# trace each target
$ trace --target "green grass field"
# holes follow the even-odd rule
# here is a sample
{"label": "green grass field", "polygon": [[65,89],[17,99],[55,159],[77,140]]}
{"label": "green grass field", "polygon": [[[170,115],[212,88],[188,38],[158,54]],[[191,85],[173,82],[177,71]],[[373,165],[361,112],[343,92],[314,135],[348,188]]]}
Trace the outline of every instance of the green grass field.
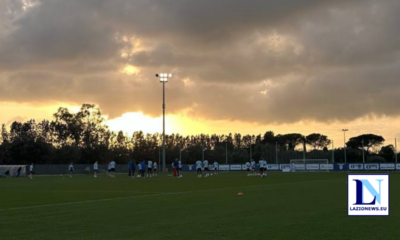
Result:
{"label": "green grass field", "polygon": [[[400,239],[400,207],[400,174],[390,173],[390,217],[347,217],[347,173],[270,173],[267,178],[247,177],[245,173],[222,173],[217,176],[198,179],[195,174],[186,173],[182,179],[175,179],[164,175],[152,178],[140,179],[130,179],[124,175],[119,175],[115,178],[110,178],[103,175],[96,179],[91,176],[58,177],[37,177],[32,180],[28,178],[0,179],[0,240],[19,239],[59,239],[108,239],[199,239],[203,240],[220,239],[324,239],[375,240]],[[237,192],[243,192],[244,196],[238,196]]]}

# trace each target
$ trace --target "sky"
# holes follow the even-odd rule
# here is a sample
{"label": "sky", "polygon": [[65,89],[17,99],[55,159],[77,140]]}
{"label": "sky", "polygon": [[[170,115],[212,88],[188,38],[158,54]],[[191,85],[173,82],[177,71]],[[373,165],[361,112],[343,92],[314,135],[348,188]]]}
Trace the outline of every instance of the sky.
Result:
{"label": "sky", "polygon": [[271,130],[277,133],[322,133],[331,137],[338,146],[343,144],[343,128],[349,128],[348,137],[369,133],[383,135],[390,144],[400,135],[400,27],[400,0],[201,0],[0,0],[0,122],[8,124],[15,121],[50,119],[60,105],[76,111],[82,103],[94,103],[100,107],[112,130],[130,133],[139,130],[146,132],[162,132],[161,117],[162,86],[154,74],[165,72],[174,74],[166,85],[167,133],[194,134],[239,132],[245,134],[258,134]]}

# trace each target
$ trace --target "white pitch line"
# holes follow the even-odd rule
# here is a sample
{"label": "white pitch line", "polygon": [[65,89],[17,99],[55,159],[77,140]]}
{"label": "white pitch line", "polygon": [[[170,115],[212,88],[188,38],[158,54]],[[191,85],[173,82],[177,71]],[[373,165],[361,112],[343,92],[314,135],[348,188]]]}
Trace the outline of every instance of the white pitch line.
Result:
{"label": "white pitch line", "polygon": [[133,193],[154,194],[169,193],[167,192],[159,192],[141,191],[105,191],[87,190],[41,190],[43,189],[35,190],[22,189],[20,190],[10,189],[2,190],[2,191],[15,192],[50,192],[69,193]]}
{"label": "white pitch line", "polygon": [[102,199],[90,200],[81,201],[71,202],[62,203],[52,204],[41,205],[22,207],[12,208],[0,209],[0,211],[15,210],[19,210],[30,209],[46,207],[61,206],[78,204],[85,203],[101,202],[106,201],[118,200],[131,199],[144,197],[155,196],[160,196],[176,194],[177,193],[165,193],[163,194],[151,194],[147,195],[131,196],[127,197],[111,198]]}
{"label": "white pitch line", "polygon": [[10,208],[0,209],[0,212],[11,210],[22,210],[38,208],[47,207],[62,206],[78,204],[81,204],[97,202],[102,202],[118,200],[134,199],[139,198],[149,197],[164,196],[184,194],[215,191],[231,190],[239,188],[243,189],[244,188],[249,188],[266,187],[286,185],[295,184],[312,183],[329,181],[330,180],[336,180],[341,178],[332,178],[334,179],[319,180],[313,181],[291,182],[285,183],[271,184],[259,185],[255,185],[236,187],[225,188],[211,189],[198,190],[192,191],[179,192],[175,192],[156,194],[152,194],[136,196],[113,198],[90,200],[71,202],[52,204],[39,205],[22,207]]}

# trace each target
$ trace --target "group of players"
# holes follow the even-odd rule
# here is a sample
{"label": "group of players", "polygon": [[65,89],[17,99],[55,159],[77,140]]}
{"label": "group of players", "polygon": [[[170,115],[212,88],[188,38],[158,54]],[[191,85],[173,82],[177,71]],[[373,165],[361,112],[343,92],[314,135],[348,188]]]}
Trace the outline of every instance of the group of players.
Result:
{"label": "group of players", "polygon": [[[203,168],[205,172],[205,177],[211,176],[210,175],[210,169],[208,160],[204,160],[203,163],[201,160],[197,160],[195,166],[196,164],[197,175],[200,179],[202,176],[202,172]],[[216,160],[211,167],[212,167],[216,175],[217,173],[218,175],[219,168],[219,164]]]}
{"label": "group of players", "polygon": [[[141,177],[148,177],[157,176],[158,168],[157,162],[154,162],[150,160],[147,163],[147,165],[145,161],[138,162],[140,161],[134,161],[130,160],[128,163],[128,176],[135,179],[136,169],[138,169],[136,177],[140,178]],[[107,176],[111,177],[115,177],[116,167],[116,161],[112,161],[108,163]],[[93,166],[94,173],[94,177],[97,178],[97,173],[98,175],[99,169],[98,162],[96,161]],[[147,166],[147,173],[145,176],[146,170],[146,164]]]}
{"label": "group of players", "polygon": [[[130,160],[128,163],[128,176],[135,179],[135,173],[137,178],[144,177],[150,177],[157,176],[158,171],[158,167],[157,163],[150,160],[146,163],[145,161],[134,161]],[[208,160],[203,160],[205,161],[198,160],[195,165],[196,167],[198,177],[201,178],[203,169],[205,173],[205,177],[210,176],[210,168],[214,171],[214,174],[218,174],[219,170],[219,163],[216,161],[210,166]],[[172,163],[173,173],[173,177],[179,178],[183,177],[182,172],[182,165],[181,160],[177,159]],[[256,163],[253,158],[252,160],[245,163],[246,168],[247,172],[247,176],[253,176],[257,175],[255,170],[256,166]],[[267,177],[267,161],[260,158],[259,163],[259,169],[261,177]],[[107,176],[111,177],[115,177],[116,167],[116,163],[114,160],[108,163]],[[99,166],[97,161],[93,164],[94,178],[97,178],[97,174],[99,173]],[[75,171],[72,161],[68,167],[68,171],[71,178]],[[34,162],[29,166],[30,174],[29,176],[32,180],[34,173]],[[147,167],[147,175],[146,172],[146,165]],[[136,169],[138,170],[136,174]]]}
{"label": "group of players", "polygon": [[[204,161],[199,160],[197,161],[196,162],[196,168],[198,177],[201,178],[203,169],[204,169],[205,173],[205,177],[211,176],[210,175],[210,169],[208,160],[204,160]],[[257,175],[256,170],[256,163],[253,158],[250,162],[246,162],[245,164],[247,172],[247,176],[255,176]],[[267,161],[261,158],[259,161],[259,171],[260,171],[259,175],[262,177],[266,177],[267,175]],[[216,160],[211,167],[212,167],[216,175],[217,173],[218,175],[219,168],[219,164]]]}
{"label": "group of players", "polygon": [[[251,161],[252,162],[247,162],[245,163],[246,169],[248,173],[247,176],[253,176],[257,175],[255,170],[256,166],[256,163],[253,158]],[[267,161],[261,158],[259,161],[259,166],[260,176],[262,177],[266,177],[267,175]]]}

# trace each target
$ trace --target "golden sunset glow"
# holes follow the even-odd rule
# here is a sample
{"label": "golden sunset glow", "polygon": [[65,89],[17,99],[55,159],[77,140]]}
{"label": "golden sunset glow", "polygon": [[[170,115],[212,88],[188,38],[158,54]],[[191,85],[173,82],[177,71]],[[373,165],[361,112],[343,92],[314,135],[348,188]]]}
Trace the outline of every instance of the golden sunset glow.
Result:
{"label": "golden sunset glow", "polygon": [[59,107],[66,107],[70,112],[74,113],[79,111],[80,106],[71,105],[66,103],[56,103],[47,105],[47,104],[40,105],[36,105],[25,103],[12,103],[4,102],[0,103],[0,107],[2,111],[0,118],[1,123],[10,124],[14,121],[19,121],[23,122],[27,121],[31,119],[35,119],[36,121],[40,121],[44,119],[51,120],[54,113],[56,113]]}
{"label": "golden sunset glow", "polygon": [[[162,132],[162,117],[152,117],[144,115],[142,112],[133,112],[131,113],[125,113],[120,117],[108,120],[107,124],[112,131],[122,131],[130,135],[136,131],[141,131],[145,133],[151,133]],[[166,134],[176,133],[179,128],[176,121],[175,122],[175,117],[167,116],[166,121]]]}
{"label": "golden sunset glow", "polygon": [[[263,134],[267,131],[271,130],[278,134],[283,134],[297,132],[305,135],[316,132],[328,135],[334,142],[335,147],[341,147],[343,144],[343,134],[341,130],[341,125],[350,129],[347,137],[356,136],[365,133],[365,129],[379,128],[379,131],[373,131],[377,134],[380,134],[387,137],[386,144],[394,144],[394,137],[400,137],[400,118],[381,118],[378,125],[375,121],[372,122],[365,118],[360,119],[344,124],[337,122],[329,124],[313,122],[312,124],[303,121],[292,124],[264,124],[249,123],[241,121],[209,120],[198,118],[192,118],[183,114],[174,114],[166,116],[166,134],[178,133],[182,135],[194,135],[203,133],[208,134],[227,134],[231,133],[252,134],[256,135]],[[121,117],[108,120],[108,124],[111,130],[116,131],[122,131],[130,135],[136,131],[142,131],[145,133],[162,133],[162,116],[156,117],[147,116],[141,112],[124,113]]]}
{"label": "golden sunset glow", "polygon": [[124,67],[121,71],[121,73],[129,75],[136,75],[140,73],[140,71],[137,67],[130,65],[128,65]]}
{"label": "golden sunset glow", "polygon": [[[184,113],[179,114],[167,114],[166,119],[166,134],[178,133],[185,136],[204,133],[209,134],[225,134],[232,133],[251,134],[258,135],[270,130],[278,134],[282,134],[296,132],[303,134],[308,134],[316,132],[326,134],[334,141],[335,147],[341,147],[343,144],[343,137],[342,128],[350,128],[347,137],[356,136],[365,133],[367,129],[374,129],[374,133],[382,135],[386,138],[386,144],[394,144],[394,138],[400,138],[400,118],[383,117],[379,118],[370,118],[372,117],[361,118],[347,123],[333,122],[329,124],[314,122],[302,121],[291,124],[264,124],[250,123],[242,121],[218,120],[209,120],[201,118],[194,118]],[[0,117],[0,121],[8,125],[15,121],[23,122],[32,119],[39,121],[46,119],[51,120],[54,114],[60,106],[68,108],[70,112],[75,113],[79,111],[80,107],[63,103],[59,103],[51,105],[34,106],[30,104],[6,103],[1,103],[0,107],[5,110]],[[122,115],[122,116],[110,119],[106,116],[106,123],[112,131],[122,131],[130,135],[136,131],[141,131],[152,134],[157,132],[162,133],[162,116],[154,117],[147,115],[142,112],[130,112]]]}

